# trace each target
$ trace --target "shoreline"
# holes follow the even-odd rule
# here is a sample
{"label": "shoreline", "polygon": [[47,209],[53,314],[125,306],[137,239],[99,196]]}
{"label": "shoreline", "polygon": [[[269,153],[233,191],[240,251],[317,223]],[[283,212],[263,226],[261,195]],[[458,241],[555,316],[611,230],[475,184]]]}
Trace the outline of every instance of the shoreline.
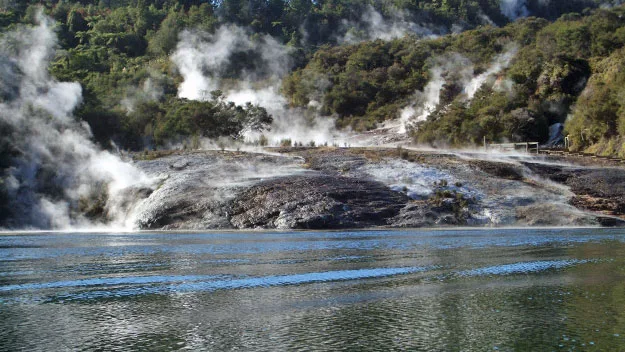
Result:
{"label": "shoreline", "polygon": [[[565,157],[534,154],[468,150],[430,150],[412,146],[392,147],[323,147],[275,147],[241,151],[219,150],[169,150],[126,154],[136,167],[158,182],[150,188],[129,188],[122,199],[124,219],[109,217],[106,207],[88,219],[93,227],[57,231],[39,230],[7,230],[0,233],[117,233],[156,232],[173,233],[222,232],[357,231],[439,230],[530,228],[582,228],[625,227],[625,167],[605,167],[600,160],[586,160],[582,166]],[[112,228],[102,225],[110,222],[126,226]]]}
{"label": "shoreline", "polygon": [[508,231],[515,230],[534,230],[538,231],[559,230],[582,230],[586,229],[591,230],[624,230],[623,234],[625,235],[625,226],[617,227],[585,226],[529,226],[525,227],[519,226],[485,227],[472,227],[460,226],[458,227],[403,228],[387,228],[381,227],[345,229],[258,229],[190,230],[142,230],[110,231],[82,229],[62,230],[38,230],[24,231],[20,230],[0,231],[0,236],[22,236],[48,234],[79,235],[89,234],[106,236],[111,235],[131,235],[135,234],[182,235],[187,234],[191,235],[204,234],[278,234],[301,233],[329,233],[370,232],[443,232],[447,231],[492,232],[502,230]]}

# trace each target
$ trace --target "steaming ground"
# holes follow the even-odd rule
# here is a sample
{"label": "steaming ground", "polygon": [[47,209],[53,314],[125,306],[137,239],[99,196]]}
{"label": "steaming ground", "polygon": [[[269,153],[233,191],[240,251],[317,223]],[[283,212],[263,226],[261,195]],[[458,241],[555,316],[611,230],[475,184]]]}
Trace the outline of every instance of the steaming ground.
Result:
{"label": "steaming ground", "polygon": [[151,160],[139,160],[136,165],[148,175],[161,179],[158,188],[137,207],[136,226],[146,229],[297,229],[385,227],[488,226],[582,226],[621,225],[625,200],[624,187],[609,196],[604,193],[604,201],[613,203],[602,208],[596,203],[582,201],[588,197],[600,199],[599,192],[579,187],[583,177],[608,178],[612,183],[625,185],[625,171],[621,168],[601,168],[566,164],[550,158],[493,154],[410,151],[392,148],[283,148],[275,150],[280,154],[210,151],[169,153]]}
{"label": "steaming ground", "polygon": [[[148,154],[132,164],[98,148],[91,140],[89,127],[73,118],[72,111],[80,104],[82,89],[77,83],[55,81],[46,71],[57,41],[48,19],[39,15],[39,26],[20,28],[3,36],[0,48],[0,130],[7,132],[0,141],[13,146],[11,164],[4,176],[12,211],[6,225],[11,228],[61,229],[103,226],[130,229],[292,228],[342,228],[376,226],[405,227],[462,225],[485,226],[534,225],[564,226],[622,224],[616,217],[625,214],[625,179],[622,169],[601,169],[571,165],[543,158],[469,153],[421,152],[391,149],[313,148],[286,149],[276,153],[203,152]],[[243,28],[225,25],[212,34],[195,31],[184,32],[171,59],[184,79],[178,90],[179,97],[197,100],[209,99],[211,90],[223,89],[224,99],[240,104],[251,102],[264,107],[275,118],[270,130],[263,132],[273,146],[286,139],[306,144],[345,146],[392,146],[410,143],[407,127],[426,118],[440,107],[441,91],[448,80],[463,87],[462,98],[468,103],[482,85],[489,84],[495,89],[505,89],[505,83],[496,78],[509,64],[518,49],[508,46],[482,74],[475,75],[471,60],[456,54],[432,59],[431,79],[394,120],[388,121],[376,130],[363,133],[336,130],[334,117],[320,117],[316,109],[329,83],[325,77],[314,78],[311,105],[305,109],[292,109],[280,91],[280,81],[291,68],[290,49],[267,35],[253,40]],[[390,23],[371,7],[359,24],[345,23],[345,27],[359,27],[338,40],[344,42],[377,39],[389,40],[412,32],[427,37],[438,31],[413,23],[401,11],[393,14]],[[223,84],[224,74],[232,67],[231,54],[239,52],[257,53],[256,67]],[[122,102],[130,111],[136,99],[157,99],[163,93],[151,81],[129,93],[129,100]],[[501,1],[502,10],[509,18],[529,15],[524,1]],[[258,140],[260,132],[245,131],[247,141]]]}
{"label": "steaming ground", "polygon": [[[198,31],[185,31],[181,34],[179,43],[171,58],[184,80],[178,88],[178,96],[192,100],[210,100],[210,91],[222,90],[225,100],[241,105],[249,102],[264,107],[274,118],[270,129],[262,133],[273,144],[277,144],[286,139],[307,144],[313,142],[318,145],[326,143],[346,144],[349,131],[338,131],[335,127],[335,118],[320,116],[312,103],[309,109],[290,108],[287,100],[280,92],[282,79],[292,68],[291,48],[278,42],[268,34],[252,41],[249,33],[243,28],[233,25],[221,26],[214,34]],[[233,59],[233,54],[254,52],[255,56],[254,68],[242,70],[233,77],[225,72],[238,64]],[[320,97],[329,84],[324,77],[319,77],[312,85],[318,88]],[[244,136],[247,141],[259,140],[261,132],[245,131]]]}
{"label": "steaming ground", "polygon": [[147,174],[159,180],[158,188],[137,208],[135,224],[138,228],[151,229],[167,228],[190,229],[232,228],[229,219],[228,209],[235,196],[250,186],[264,179],[287,176],[307,172],[301,167],[302,159],[295,157],[274,156],[266,154],[231,152],[204,151],[206,152],[177,153],[152,160],[137,161],[137,166]]}
{"label": "steaming ground", "polygon": [[90,130],[86,124],[78,122],[72,115],[72,111],[80,104],[82,89],[78,83],[58,82],[49,76],[47,68],[56,46],[56,39],[50,20],[39,15],[39,24],[34,27],[21,27],[2,36],[0,44],[1,88],[0,94],[4,99],[0,104],[0,123],[3,131],[9,132],[0,137],[2,144],[10,146],[10,166],[3,175],[9,198],[9,208],[8,227],[23,228],[65,229],[73,227],[92,227],[102,223],[89,217],[94,212],[109,226],[125,226],[127,214],[131,213],[135,199],[130,199],[136,193],[128,190],[149,187],[150,179],[138,169],[114,155],[98,148],[90,139]]}
{"label": "steaming ground", "polygon": [[[192,221],[179,227],[227,227],[219,213],[211,210],[225,207],[243,185],[259,177],[266,178],[282,174],[294,175],[292,160],[287,168],[276,160],[266,165],[254,157],[247,161],[249,165],[227,166],[228,161],[216,156],[209,168],[198,160],[173,160],[170,170],[159,164],[139,163],[137,167],[108,152],[101,150],[92,142],[88,126],[75,120],[71,113],[81,102],[82,88],[76,83],[55,81],[46,71],[56,46],[56,37],[51,28],[51,20],[39,15],[39,26],[23,27],[4,35],[1,55],[2,95],[7,99],[0,105],[2,129],[10,132],[2,137],[13,147],[11,165],[4,176],[12,211],[6,226],[13,228],[67,229],[81,227],[113,226],[118,228],[157,227],[166,222],[159,214],[182,208],[187,209],[177,215],[167,214],[166,218],[192,218],[191,212],[203,210],[207,217],[201,225]],[[281,80],[291,67],[290,48],[267,36],[252,40],[244,29],[234,26],[223,26],[213,34],[196,31],[182,32],[176,51],[171,58],[184,79],[177,92],[180,97],[198,100],[207,99],[211,90],[222,88],[223,75],[231,65],[231,54],[238,52],[254,52],[258,54],[258,61],[253,71],[244,70],[224,92],[225,99],[240,104],[251,102],[265,107],[275,118],[270,130],[263,133],[275,145],[285,139],[305,144],[352,146],[386,145],[406,142],[405,126],[414,116],[407,116],[398,123],[391,122],[387,128],[363,134],[335,130],[335,118],[318,116],[314,99],[308,109],[295,109],[289,107],[279,88]],[[409,21],[402,12],[394,14],[392,22],[386,22],[371,8],[363,19],[365,39],[389,39],[411,32],[426,35],[430,32]],[[433,101],[440,91],[442,78],[433,80],[424,93],[425,101],[417,99],[409,108],[421,111],[417,119],[425,117],[438,103]],[[131,111],[136,100],[155,99],[162,93],[150,80],[142,87],[129,92],[129,98],[121,103]],[[193,192],[204,190],[198,197],[205,200],[204,204],[188,210],[185,192]],[[310,84],[318,89],[320,98],[329,84],[323,76]],[[248,141],[259,139],[259,133],[247,131],[245,136]],[[196,174],[192,165],[202,165]],[[172,167],[177,163],[184,163],[184,168]],[[228,168],[227,176],[218,172]],[[195,177],[204,177],[201,182],[195,182]],[[466,73],[467,82],[472,78]],[[173,174],[165,171],[179,171]]]}
{"label": "steaming ground", "polygon": [[[547,166],[551,161],[534,159],[530,161],[503,157],[428,153],[405,157],[385,150],[360,152],[356,149],[291,149],[281,156],[271,155],[209,152],[173,154],[161,159],[140,161],[137,166],[146,174],[160,180],[159,188],[137,206],[132,216],[135,226],[142,228],[314,228],[384,226],[407,227],[450,225],[494,226],[501,225],[597,225],[605,222],[602,217],[577,208],[588,208],[571,190],[572,185],[550,179],[550,170],[527,166],[528,162]],[[220,27],[212,34],[196,31],[184,31],[171,59],[184,79],[177,92],[180,97],[195,100],[208,100],[211,90],[222,89],[225,99],[240,105],[249,102],[264,107],[274,118],[271,130],[262,132],[274,146],[287,139],[307,145],[364,146],[389,146],[409,143],[408,128],[444,106],[440,106],[441,91],[447,82],[463,87],[461,97],[467,104],[486,83],[496,90],[507,88],[506,83],[498,77],[516,55],[517,48],[513,43],[494,59],[485,71],[476,75],[472,61],[457,54],[432,59],[431,79],[422,91],[418,91],[396,120],[389,121],[376,130],[363,133],[336,130],[334,117],[321,117],[317,111],[320,99],[330,83],[324,76],[311,78],[311,102],[307,108],[293,109],[280,91],[281,80],[291,69],[291,49],[267,35],[251,40],[246,29],[230,25]],[[387,19],[370,6],[358,23],[344,23],[345,31],[336,41],[346,43],[377,39],[387,40],[411,34],[426,38],[448,30],[415,23],[404,13],[393,10]],[[233,53],[254,52],[257,60],[252,70],[244,69],[233,78],[226,75],[236,63],[231,60]],[[530,15],[525,1],[501,0],[501,12],[511,19]],[[621,195],[615,194],[608,215],[620,215]],[[248,141],[258,140],[260,133],[248,131],[244,134]],[[484,23],[493,23],[485,16]]]}

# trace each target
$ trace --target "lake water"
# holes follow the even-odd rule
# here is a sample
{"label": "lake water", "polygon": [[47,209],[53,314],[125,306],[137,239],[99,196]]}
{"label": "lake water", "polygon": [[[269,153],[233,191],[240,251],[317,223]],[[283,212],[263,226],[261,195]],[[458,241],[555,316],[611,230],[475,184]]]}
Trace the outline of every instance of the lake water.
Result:
{"label": "lake water", "polygon": [[625,229],[500,229],[490,230],[210,233],[139,233],[119,234],[49,233],[0,235],[0,350],[7,351],[145,351],[194,350],[217,351],[330,351],[341,350],[364,351],[422,350],[427,351],[553,351],[580,350],[625,351]]}

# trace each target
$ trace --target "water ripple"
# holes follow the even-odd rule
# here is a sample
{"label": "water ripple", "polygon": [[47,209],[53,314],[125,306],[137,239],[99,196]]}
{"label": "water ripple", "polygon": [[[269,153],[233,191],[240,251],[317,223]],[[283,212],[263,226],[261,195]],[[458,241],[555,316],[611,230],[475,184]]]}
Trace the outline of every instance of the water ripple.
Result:
{"label": "water ripple", "polygon": [[13,285],[0,286],[0,292],[4,292],[22,290],[34,290],[75,287],[84,287],[103,286],[114,285],[135,284],[139,285],[146,284],[152,284],[176,282],[194,281],[218,278],[220,276],[209,276],[191,275],[183,276],[177,275],[175,276],[142,276],[120,277],[97,278],[40,283],[17,284]]}
{"label": "water ripple", "polygon": [[621,229],[501,229],[492,230],[387,231],[173,234],[68,234],[0,236],[0,351],[102,350],[287,351],[367,350],[372,351],[464,351],[515,350],[542,351],[575,349],[622,350],[625,345],[625,289],[625,231]]}
{"label": "water ripple", "polygon": [[[260,287],[267,287],[363,279],[385,277],[427,271],[426,267],[399,267],[397,268],[381,268],[316,272],[298,274],[241,278],[232,278],[224,275],[220,276],[155,276],[90,279],[0,286],[0,292],[24,290],[35,291],[33,290],[68,288],[72,287],[81,288],[106,287],[125,285],[129,286],[102,290],[90,290],[57,295],[44,299],[35,297],[25,298],[16,298],[15,302],[36,301],[52,302],[124,297],[145,294],[166,294],[237,289]],[[3,304],[12,301],[0,299]]]}
{"label": "water ripple", "polygon": [[467,277],[474,276],[510,275],[511,274],[524,274],[538,272],[553,269],[561,269],[575,265],[588,263],[591,260],[579,260],[571,259],[569,260],[560,260],[542,261],[522,262],[486,267],[459,272],[458,275]]}

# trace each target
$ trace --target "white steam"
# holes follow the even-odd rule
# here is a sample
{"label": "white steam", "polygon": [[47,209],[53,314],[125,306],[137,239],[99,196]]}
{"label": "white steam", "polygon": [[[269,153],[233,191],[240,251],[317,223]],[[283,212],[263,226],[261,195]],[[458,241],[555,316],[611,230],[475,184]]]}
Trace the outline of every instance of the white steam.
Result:
{"label": "white steam", "polygon": [[399,133],[403,134],[406,133],[407,127],[410,123],[425,121],[430,114],[436,109],[440,102],[440,93],[445,83],[445,80],[442,76],[443,71],[441,67],[436,67],[431,70],[431,79],[424,88],[422,92],[416,92],[414,102],[409,106],[403,109],[400,114],[400,121],[401,123]]}
{"label": "white steam", "polygon": [[471,100],[477,92],[487,81],[489,79],[500,73],[503,69],[507,68],[519,49],[517,46],[512,46],[504,52],[496,56],[492,63],[486,71],[472,78],[464,87],[464,92],[466,95],[468,100]]}
{"label": "white steam", "polygon": [[[531,14],[528,8],[528,0],[500,0],[500,9],[501,13],[509,19],[513,21],[522,18],[530,16]],[[586,2],[587,5],[592,7],[596,6],[603,8],[611,8],[617,6],[619,6],[625,2],[622,0],[605,0],[601,1],[594,1],[594,6],[590,2]],[[551,0],[539,0],[534,4],[545,7],[550,6]]]}
{"label": "white steam", "polygon": [[422,91],[417,91],[409,105],[400,111],[400,125],[398,133],[405,134],[409,126],[417,122],[424,121],[441,105],[441,96],[446,84],[461,86],[462,90],[461,100],[470,102],[481,87],[492,79],[492,85],[493,89],[509,90],[510,81],[493,79],[503,70],[508,67],[518,50],[517,46],[511,45],[508,49],[494,58],[487,70],[478,75],[474,75],[474,64],[467,58],[458,54],[447,55],[433,60],[435,64],[430,71],[430,80]]}
{"label": "white steam", "polygon": [[478,12],[478,18],[481,20],[482,24],[488,25],[496,27],[497,26],[495,22],[488,16],[484,13],[482,9],[479,9]]}
{"label": "white steam", "polygon": [[267,35],[253,41],[242,28],[233,25],[220,27],[214,35],[199,31],[190,31],[186,30],[182,32],[175,52],[171,57],[184,79],[178,90],[179,97],[194,100],[204,100],[210,97],[209,93],[214,90],[219,89],[223,74],[231,62],[234,53],[250,51],[259,52],[261,56],[256,58],[262,72],[246,72],[247,79],[254,80],[261,78],[274,78],[283,76],[290,69],[289,48],[280,44],[273,38]]}
{"label": "white steam", "polygon": [[622,5],[625,1],[623,0],[606,0],[608,1],[604,1],[600,2],[600,8],[608,9],[611,8]]}
{"label": "white steam", "polygon": [[473,76],[473,65],[470,60],[463,56],[458,54],[452,54],[434,59],[434,66],[430,71],[430,80],[422,91],[417,91],[414,96],[410,104],[400,112],[400,119],[401,123],[399,133],[405,133],[408,126],[417,122],[424,121],[437,109],[441,102],[441,93],[447,83],[456,83],[458,82],[464,86]]}
{"label": "white steam", "polygon": [[529,9],[528,11],[526,0],[500,0],[500,10],[503,15],[507,17],[511,20],[516,20],[516,19],[529,16]]}
{"label": "white steam", "polygon": [[3,36],[0,42],[1,93],[9,98],[0,103],[0,122],[12,132],[10,136],[1,136],[16,152],[11,166],[4,175],[9,194],[13,215],[9,220],[9,226],[19,228],[26,227],[62,229],[93,225],[76,211],[79,202],[98,194],[108,194],[104,206],[109,218],[117,225],[124,225],[126,210],[125,202],[128,187],[148,182],[147,178],[139,171],[110,153],[99,149],[89,140],[90,132],[87,124],[78,123],[71,113],[80,104],[82,89],[78,83],[58,82],[49,76],[47,68],[56,46],[56,37],[51,28],[51,21],[39,14],[39,24],[34,27],[21,27]]}
{"label": "white steam", "polygon": [[154,77],[150,76],[139,87],[131,86],[127,88],[126,95],[121,101],[121,105],[125,108],[127,112],[132,112],[135,108],[136,104],[140,102],[157,101],[164,96],[164,91],[159,81],[160,77]]}
{"label": "white steam", "polygon": [[[285,139],[307,143],[313,141],[317,144],[340,142],[344,140],[336,130],[334,119],[317,116],[312,108],[307,110],[289,108],[287,99],[280,93],[281,80],[288,72],[291,66],[290,48],[281,44],[268,35],[252,41],[246,31],[236,26],[221,26],[214,35],[196,31],[186,31],[182,33],[176,50],[171,58],[184,79],[178,90],[179,97],[195,100],[210,100],[210,91],[221,89],[226,100],[241,105],[250,102],[265,108],[273,116],[274,121],[269,130],[261,133],[274,145]],[[259,53],[253,69],[245,70],[236,77],[224,78],[226,68],[233,63],[233,55],[244,51]],[[245,136],[249,142],[260,138],[261,132],[246,131]]]}
{"label": "white steam", "polygon": [[436,37],[435,33],[432,29],[413,22],[409,20],[409,14],[405,11],[397,9],[390,10],[390,19],[385,19],[373,6],[369,5],[362,15],[359,22],[355,22],[344,20],[342,24],[346,31],[345,35],[339,38],[338,42],[342,44],[349,44],[378,39],[388,41],[396,38],[400,38],[408,34],[413,34],[422,37]]}

